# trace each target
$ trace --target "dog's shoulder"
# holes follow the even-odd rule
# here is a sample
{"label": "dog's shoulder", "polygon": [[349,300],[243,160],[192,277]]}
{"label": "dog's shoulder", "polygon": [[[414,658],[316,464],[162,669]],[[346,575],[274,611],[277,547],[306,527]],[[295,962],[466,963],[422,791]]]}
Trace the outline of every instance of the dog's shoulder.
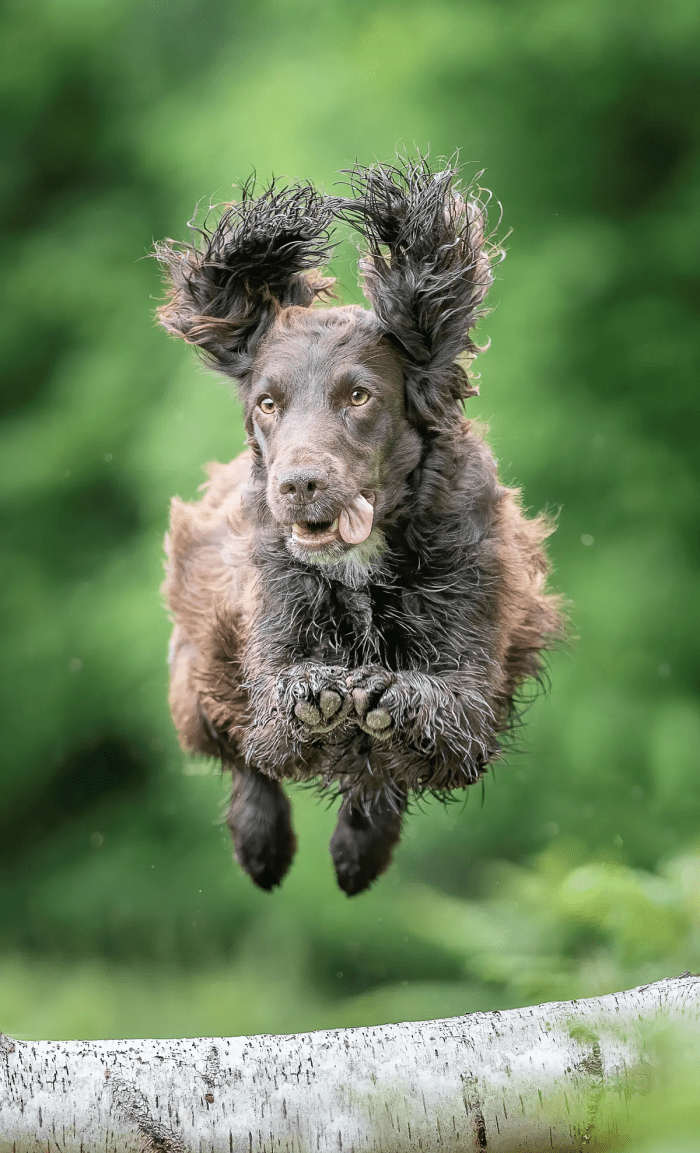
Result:
{"label": "dog's shoulder", "polygon": [[195,610],[207,614],[226,605],[230,608],[247,600],[254,573],[250,559],[253,528],[245,515],[243,495],[251,473],[251,453],[247,451],[225,464],[211,462],[206,467],[209,478],[201,487],[202,495],[198,501],[186,502],[175,496],[171,502],[169,531],[165,538],[166,562],[166,578],[164,592],[172,610],[178,615],[185,603]]}
{"label": "dog's shoulder", "polygon": [[247,536],[252,531],[243,511],[243,495],[251,476],[252,454],[248,449],[228,463],[210,462],[203,467],[209,478],[200,486],[199,491],[202,495],[197,501],[186,502],[175,496],[171,503],[171,536],[178,532],[183,533],[190,539],[190,546],[198,541],[202,545],[214,545],[223,536],[231,532],[237,536]]}
{"label": "dog's shoulder", "polygon": [[204,494],[200,504],[208,509],[214,509],[229,501],[246,486],[250,478],[252,466],[252,451],[248,448],[232,460],[226,463],[210,461],[203,467],[209,479],[199,487]]}

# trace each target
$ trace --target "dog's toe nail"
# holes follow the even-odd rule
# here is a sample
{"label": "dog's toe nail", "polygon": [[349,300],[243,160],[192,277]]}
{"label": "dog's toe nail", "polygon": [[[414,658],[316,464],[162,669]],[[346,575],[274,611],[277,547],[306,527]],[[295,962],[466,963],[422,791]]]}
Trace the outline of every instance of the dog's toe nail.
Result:
{"label": "dog's toe nail", "polygon": [[317,708],[308,701],[298,701],[294,709],[295,715],[307,725],[318,725],[321,720],[321,716]]}
{"label": "dog's toe nail", "polygon": [[352,693],[353,701],[356,713],[360,718],[364,718],[369,706],[369,694],[363,689],[355,688]]}
{"label": "dog's toe nail", "polygon": [[391,723],[391,718],[389,713],[383,708],[373,710],[367,714],[365,721],[366,725],[371,729],[378,731],[382,731],[388,728]]}
{"label": "dog's toe nail", "polygon": [[319,701],[321,713],[326,720],[336,714],[341,704],[341,697],[337,692],[330,690],[325,690],[321,693]]}

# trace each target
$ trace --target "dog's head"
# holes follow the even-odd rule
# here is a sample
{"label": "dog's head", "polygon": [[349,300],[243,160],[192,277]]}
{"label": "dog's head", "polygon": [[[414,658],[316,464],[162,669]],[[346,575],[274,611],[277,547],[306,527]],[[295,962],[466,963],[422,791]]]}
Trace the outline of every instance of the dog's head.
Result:
{"label": "dog's head", "polygon": [[[478,351],[469,336],[490,281],[491,248],[485,238],[485,208],[479,199],[464,200],[455,190],[453,169],[433,173],[425,161],[351,171],[352,198],[326,198],[307,185],[269,189],[256,199],[247,186],[240,202],[228,208],[213,231],[201,230],[199,245],[162,244],[155,252],[167,269],[172,289],[159,314],[160,322],[171,332],[200,347],[215,367],[239,380],[257,475],[264,484],[267,505],[294,556],[309,562],[332,562],[351,555],[368,560],[382,545],[381,526],[402,501],[408,479],[420,463],[427,442],[447,424],[457,422],[461,400],[477,391],[456,357]],[[362,233],[368,249],[361,265],[371,312],[360,307],[312,308],[333,284],[317,272],[330,254],[329,228],[335,216],[348,220]]]}
{"label": "dog's head", "polygon": [[318,310],[290,308],[280,311],[260,347],[244,389],[248,434],[265,476],[267,505],[286,537],[288,549],[298,558],[329,563],[350,554],[367,560],[383,546],[379,525],[400,501],[406,478],[420,460],[422,439],[406,416],[403,375],[395,351],[384,337],[373,314],[359,307]]}

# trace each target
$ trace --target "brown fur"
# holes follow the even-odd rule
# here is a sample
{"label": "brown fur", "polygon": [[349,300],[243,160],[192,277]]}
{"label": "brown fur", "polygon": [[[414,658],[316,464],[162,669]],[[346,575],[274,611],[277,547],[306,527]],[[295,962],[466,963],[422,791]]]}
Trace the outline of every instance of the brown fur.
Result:
{"label": "brown fur", "polygon": [[[263,889],[279,883],[295,851],[289,808],[279,780],[314,780],[344,796],[331,848],[340,885],[349,895],[363,890],[388,865],[410,793],[443,792],[472,784],[500,752],[498,736],[511,726],[520,687],[542,671],[542,653],[562,633],[558,599],[545,590],[548,566],[542,543],[553,527],[545,518],[526,519],[516,490],[499,486],[493,457],[477,429],[459,413],[459,398],[476,391],[455,357],[475,349],[467,334],[489,282],[483,207],[465,206],[448,183],[423,167],[411,170],[408,193],[393,168],[362,176],[364,198],[330,205],[336,214],[366,215],[371,312],[360,308],[311,309],[319,284],[308,254],[322,251],[318,233],[328,220],[327,202],[297,201],[269,195],[230,211],[203,248],[160,249],[174,288],[160,318],[169,330],[200,346],[219,367],[240,379],[250,449],[228,465],[212,464],[200,502],[172,501],[165,593],[175,624],[171,647],[171,709],[183,749],[219,758],[235,775],[230,824],[239,861]],[[372,535],[365,545],[350,546],[334,526],[343,509],[373,506]],[[263,244],[264,221],[279,247],[271,270],[250,254]],[[411,245],[390,231],[413,219]],[[308,543],[314,533],[335,535],[324,549]],[[417,304],[415,285],[423,275],[424,299]]]}

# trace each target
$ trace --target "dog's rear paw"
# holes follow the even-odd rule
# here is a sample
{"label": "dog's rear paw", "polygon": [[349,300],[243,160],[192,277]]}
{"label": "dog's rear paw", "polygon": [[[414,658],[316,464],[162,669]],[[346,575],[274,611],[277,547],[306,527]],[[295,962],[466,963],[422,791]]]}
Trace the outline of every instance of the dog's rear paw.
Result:
{"label": "dog's rear paw", "polygon": [[280,885],[291,865],[296,847],[296,840],[291,830],[285,829],[282,837],[276,830],[270,837],[235,840],[235,856],[239,864],[259,888],[269,892]]}

